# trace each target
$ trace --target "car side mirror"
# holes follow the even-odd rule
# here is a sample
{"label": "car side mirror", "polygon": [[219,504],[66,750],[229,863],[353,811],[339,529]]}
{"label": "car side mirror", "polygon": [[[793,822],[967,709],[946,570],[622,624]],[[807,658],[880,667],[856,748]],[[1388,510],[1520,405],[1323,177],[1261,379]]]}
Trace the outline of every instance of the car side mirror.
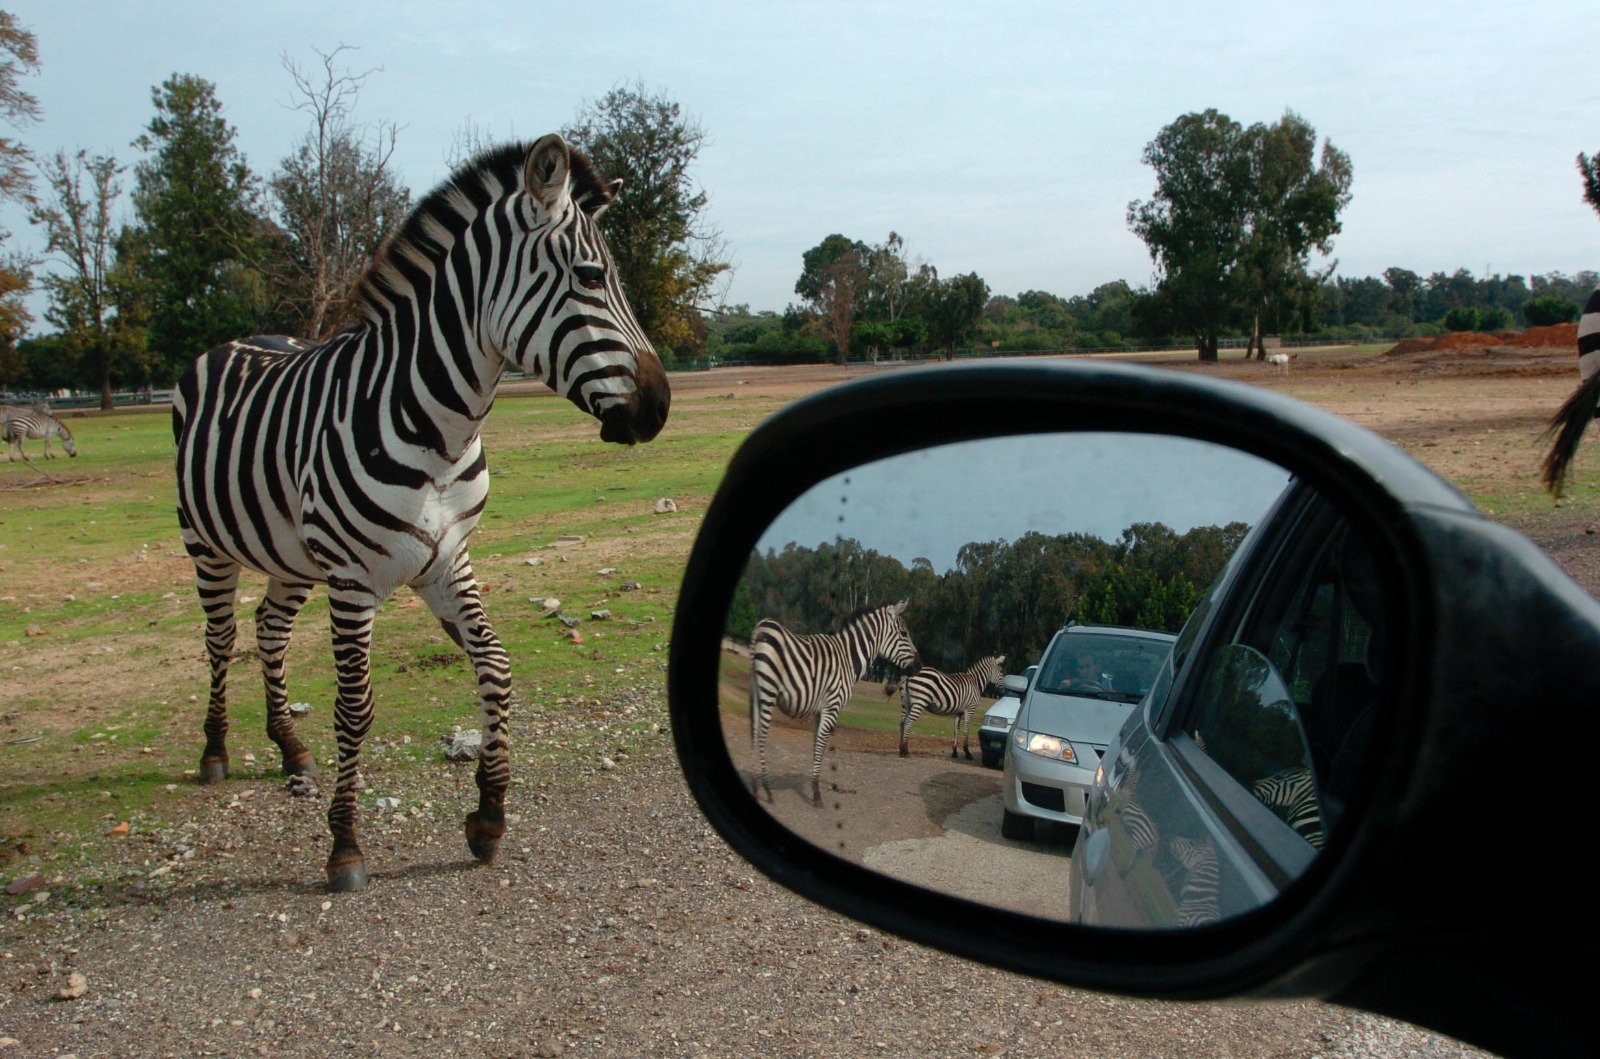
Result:
{"label": "car side mirror", "polygon": [[1003,691],[1012,695],[1020,696],[1026,692],[1029,686],[1029,681],[1027,677],[1017,674],[1008,674],[1002,678],[1001,687]]}
{"label": "car side mirror", "polygon": [[[1600,683],[1600,608],[1524,538],[1487,521],[1454,488],[1375,434],[1279,394],[1173,371],[1107,364],[1010,362],[907,370],[846,385],[799,401],[757,428],[736,454],[704,520],[687,565],[672,638],[668,685],[675,743],[688,785],[711,824],[754,865],[795,892],[882,929],[978,961],[1076,986],[1162,997],[1326,996],[1462,1034],[1403,987],[1405,961],[1443,932],[1480,930],[1485,908],[1459,886],[1460,855],[1494,830],[1528,827],[1512,800],[1475,798],[1484,762],[1495,758],[1531,703],[1590,734]],[[1135,835],[1122,862],[1065,837],[1051,868],[1029,870],[1043,904],[969,886],[961,873],[1011,848],[961,815],[988,797],[996,778],[939,737],[920,754],[940,767],[916,813],[885,812],[862,792],[918,754],[900,729],[925,677],[994,654],[1029,662],[1028,630],[1072,621],[1153,623],[1180,578],[1129,577],[1136,618],[1122,619],[1116,583],[1066,584],[1054,549],[1162,549],[1193,533],[1192,552],[1209,539],[1213,591],[1191,581],[1193,612],[1142,701],[1102,703],[1124,727],[1074,746],[1077,760],[1092,761],[1090,806],[1124,778],[1138,739],[1150,739],[1222,827],[1270,837],[1238,879],[1218,876],[1193,842],[1137,846],[1145,820],[1112,811],[1108,828]],[[1312,659],[1321,673],[1370,677],[1368,701],[1354,704],[1339,736],[1356,738],[1362,754],[1316,842],[1251,786],[1255,773],[1216,743],[1259,728],[1277,764],[1313,768],[1321,751],[1296,707],[1313,700]],[[1173,917],[1155,929],[1113,929],[1105,893],[1088,923],[1064,913],[1082,857],[1099,855],[1107,878],[1164,855]],[[1211,679],[1219,702],[1249,704],[1250,711],[1187,725],[1212,658],[1236,659]],[[906,866],[905,853],[939,840],[974,844],[944,877]],[[1270,537],[1310,580],[1294,583],[1243,559],[1256,537]],[[817,689],[839,676],[805,638],[827,637],[852,674],[837,703]],[[1225,912],[1181,918],[1175,905],[1226,884]],[[1281,638],[1229,623],[1271,597]],[[1541,797],[1586,797],[1574,776],[1541,772]],[[1557,902],[1541,899],[1531,927],[1561,937]],[[1500,978],[1500,963],[1457,953],[1460,966]],[[984,503],[994,490],[1041,498],[1037,506]],[[1062,736],[1012,731],[1061,758]],[[1251,650],[1220,654],[1213,645],[1249,632]],[[1015,520],[1002,527],[973,520],[1003,505]],[[1521,638],[1536,672],[1506,661]],[[1342,638],[1358,625],[1381,649]],[[1030,682],[1012,673],[1000,685],[1016,693]],[[1549,882],[1583,900],[1575,880]]]}

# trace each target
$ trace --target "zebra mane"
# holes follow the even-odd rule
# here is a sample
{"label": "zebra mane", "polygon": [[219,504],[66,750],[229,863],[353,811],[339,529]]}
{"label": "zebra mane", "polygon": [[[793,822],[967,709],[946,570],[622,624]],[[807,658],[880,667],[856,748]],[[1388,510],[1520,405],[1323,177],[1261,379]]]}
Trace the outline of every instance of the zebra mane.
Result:
{"label": "zebra mane", "polygon": [[[485,149],[457,168],[450,176],[421,199],[376,253],[356,286],[356,299],[363,307],[379,312],[387,294],[399,293],[410,288],[422,269],[439,260],[487,207],[521,184],[524,165],[533,146],[532,142],[519,141]],[[571,197],[590,214],[614,200],[613,188],[602,179],[587,156],[569,145]]]}

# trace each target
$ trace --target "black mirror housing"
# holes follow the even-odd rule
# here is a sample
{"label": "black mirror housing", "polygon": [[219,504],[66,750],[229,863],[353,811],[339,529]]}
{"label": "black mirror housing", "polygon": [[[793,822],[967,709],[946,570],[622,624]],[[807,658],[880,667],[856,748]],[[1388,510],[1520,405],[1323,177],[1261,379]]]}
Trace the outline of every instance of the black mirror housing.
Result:
{"label": "black mirror housing", "polygon": [[[674,739],[688,785],[710,822],[743,856],[784,886],[846,915],[956,955],[1073,986],[1157,998],[1318,997],[1402,1018],[1507,1054],[1584,1054],[1594,1049],[1596,1029],[1576,1022],[1578,978],[1564,969],[1597,954],[1592,930],[1582,927],[1589,889],[1575,863],[1566,863],[1577,808],[1594,800],[1579,763],[1551,761],[1557,746],[1588,755],[1600,693],[1600,606],[1527,539],[1484,518],[1458,491],[1400,450],[1359,426],[1273,392],[1177,371],[1111,364],[1020,361],[901,370],[829,390],[798,402],[761,425],[737,452],[707,513],[686,570],[671,642],[669,688]],[[1218,443],[1277,463],[1327,496],[1366,537],[1393,597],[1396,651],[1371,754],[1381,762],[1351,800],[1350,821],[1314,864],[1275,901],[1253,913],[1194,932],[1125,933],[1042,920],[927,891],[848,862],[793,836],[755,802],[729,757],[714,707],[722,622],[749,554],[766,526],[807,487],[861,463],[948,442],[1011,434],[1088,430],[1167,434]],[[1534,886],[1511,893],[1493,883],[1494,870]]]}

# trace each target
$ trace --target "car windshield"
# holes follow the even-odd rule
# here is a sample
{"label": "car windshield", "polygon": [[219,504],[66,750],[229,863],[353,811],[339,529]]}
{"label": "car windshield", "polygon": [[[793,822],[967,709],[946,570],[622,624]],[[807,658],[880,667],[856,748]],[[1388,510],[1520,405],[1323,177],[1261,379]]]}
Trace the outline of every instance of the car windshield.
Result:
{"label": "car windshield", "polygon": [[1149,689],[1171,648],[1171,641],[1104,633],[1085,633],[1064,635],[1043,665],[1037,685],[1042,691],[1130,703],[1138,702]]}

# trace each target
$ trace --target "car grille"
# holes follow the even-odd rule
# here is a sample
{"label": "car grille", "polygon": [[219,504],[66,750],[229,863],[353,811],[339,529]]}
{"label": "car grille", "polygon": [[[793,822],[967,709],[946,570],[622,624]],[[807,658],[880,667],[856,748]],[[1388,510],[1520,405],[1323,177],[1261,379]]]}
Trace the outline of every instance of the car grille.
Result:
{"label": "car grille", "polygon": [[1064,792],[1060,789],[1026,782],[1021,782],[1021,794],[1027,802],[1040,808],[1057,812],[1065,812]]}

